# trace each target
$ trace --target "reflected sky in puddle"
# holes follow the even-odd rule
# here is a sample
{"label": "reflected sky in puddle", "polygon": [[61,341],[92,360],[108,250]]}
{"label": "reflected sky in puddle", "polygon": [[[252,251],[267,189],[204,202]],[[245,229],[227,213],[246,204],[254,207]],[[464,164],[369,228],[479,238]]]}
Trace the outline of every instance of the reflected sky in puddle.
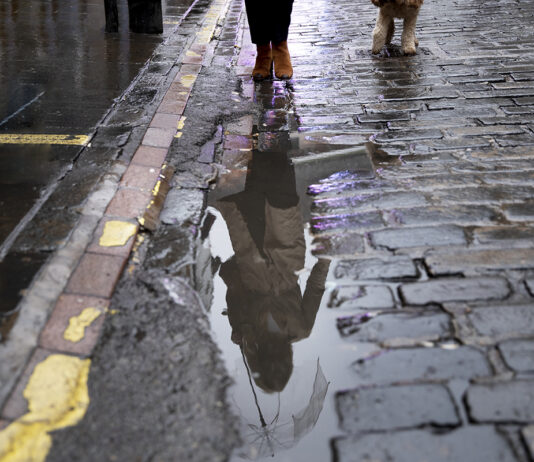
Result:
{"label": "reflected sky in puddle", "polygon": [[366,357],[376,348],[371,345],[343,341],[336,328],[336,311],[327,309],[329,260],[312,256],[312,237],[309,231],[310,198],[306,193],[308,186],[338,172],[367,178],[372,177],[372,167],[364,150],[341,144],[338,135],[288,132],[291,120],[283,121],[283,114],[278,114],[264,132],[257,133],[256,149],[248,154],[248,166],[227,166],[215,190],[210,194],[200,253],[205,263],[196,266],[215,276],[209,284],[205,275],[197,274],[197,281],[205,281],[199,291],[210,311],[211,326],[234,384],[229,391],[229,400],[240,417],[244,446],[235,453],[232,460],[326,461],[331,459],[330,439],[340,433],[334,402],[334,391],[350,387],[354,379],[349,367],[356,359]]}

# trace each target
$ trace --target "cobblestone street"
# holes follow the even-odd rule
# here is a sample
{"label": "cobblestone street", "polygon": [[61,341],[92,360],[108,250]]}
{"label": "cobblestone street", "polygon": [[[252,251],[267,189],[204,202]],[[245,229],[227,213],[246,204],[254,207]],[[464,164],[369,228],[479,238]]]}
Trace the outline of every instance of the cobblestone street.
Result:
{"label": "cobblestone street", "polygon": [[316,255],[336,258],[328,307],[339,312],[338,327],[347,342],[374,342],[380,348],[369,357],[356,358],[353,367],[358,387],[339,393],[336,398],[341,427],[351,436],[335,439],[333,450],[338,461],[391,460],[526,461],[533,457],[534,403],[534,199],[534,39],[529,24],[533,3],[504,1],[478,2],[429,1],[422,6],[417,29],[420,47],[415,57],[401,56],[399,32],[390,47],[375,58],[369,51],[376,10],[370,2],[320,1],[296,2],[290,41],[296,75],[289,87],[275,86],[290,104],[286,108],[257,97],[268,118],[284,130],[295,117],[300,131],[319,141],[343,144],[373,141],[372,159],[377,175],[371,180],[352,175],[335,176],[309,188],[313,198],[311,223]]}
{"label": "cobblestone street", "polygon": [[[323,429],[308,436],[306,459],[277,453],[276,461],[349,462],[534,462],[534,63],[533,2],[521,0],[429,0],[422,6],[415,31],[420,44],[415,57],[401,54],[399,21],[393,43],[376,56],[370,53],[377,9],[369,0],[295,0],[288,43],[295,73],[292,80],[253,82],[251,75],[256,52],[250,38],[242,0],[198,0],[157,50],[128,92],[101,121],[92,140],[73,167],[74,179],[88,159],[101,159],[102,174],[74,198],[67,197],[73,177],[67,175],[53,199],[79,221],[73,231],[64,229],[45,268],[24,295],[22,309],[2,332],[5,364],[1,365],[0,440],[30,413],[26,391],[36,365],[62,352],[68,357],[88,360],[84,385],[91,401],[69,429],[50,424],[44,431],[53,436],[47,461],[237,461],[236,450],[243,441],[229,389],[238,379],[222,358],[225,347],[215,342],[214,313],[224,318],[226,339],[233,348],[237,342],[229,304],[213,309],[215,276],[233,269],[220,258],[205,254],[216,203],[250,187],[253,160],[282,152],[296,165],[317,152],[327,153],[349,146],[361,149],[352,166],[308,183],[302,218],[317,264],[311,272],[324,273],[310,331],[330,322],[321,358],[328,379],[324,391]],[[69,322],[89,307],[97,313],[76,345],[63,335]],[[129,223],[129,234],[118,245],[104,245],[106,222]],[[263,424],[253,383],[259,376],[240,343],[238,362],[244,362]],[[328,358],[340,372],[339,377],[328,374]],[[273,190],[288,177],[271,177]],[[65,212],[55,205],[54,220],[61,220]],[[35,217],[46,222],[48,204]]]}

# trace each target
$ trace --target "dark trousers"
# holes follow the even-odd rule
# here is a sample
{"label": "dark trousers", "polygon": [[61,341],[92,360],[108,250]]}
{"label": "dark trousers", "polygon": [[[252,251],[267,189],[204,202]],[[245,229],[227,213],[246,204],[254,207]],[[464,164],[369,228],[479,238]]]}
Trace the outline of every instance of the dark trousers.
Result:
{"label": "dark trousers", "polygon": [[277,43],[287,40],[293,3],[293,0],[245,0],[247,15],[250,28],[252,43],[259,45],[264,45],[270,42]]}

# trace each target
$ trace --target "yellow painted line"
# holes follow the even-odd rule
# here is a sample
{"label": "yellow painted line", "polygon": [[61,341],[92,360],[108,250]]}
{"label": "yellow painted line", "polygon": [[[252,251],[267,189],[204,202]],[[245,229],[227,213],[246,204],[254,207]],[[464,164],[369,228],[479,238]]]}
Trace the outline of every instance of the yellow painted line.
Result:
{"label": "yellow painted line", "polygon": [[177,124],[177,128],[178,130],[182,130],[184,128],[185,122],[187,118],[186,116],[181,116]]}
{"label": "yellow painted line", "polygon": [[181,84],[186,88],[191,88],[196,80],[197,78],[197,76],[192,74],[189,74],[181,76],[180,81]]}
{"label": "yellow painted line", "polygon": [[44,462],[52,445],[52,439],[49,433],[56,430],[77,424],[85,415],[89,402],[89,397],[87,383],[91,360],[60,354],[55,354],[50,356],[36,366],[23,393],[28,402],[28,412],[0,432],[0,462]]}
{"label": "yellow painted line", "polygon": [[4,134],[0,136],[0,144],[37,144],[60,145],[76,145],[83,146],[88,144],[90,137],[86,135],[57,135],[35,134]]}
{"label": "yellow painted line", "polygon": [[71,342],[76,343],[80,341],[84,338],[85,334],[85,329],[90,326],[93,322],[95,320],[102,314],[97,308],[89,307],[83,310],[80,314],[81,315],[70,317],[69,324],[63,335],[64,339]]}
{"label": "yellow painted line", "polygon": [[137,232],[137,227],[135,224],[122,221],[112,220],[105,223],[103,231],[98,244],[103,247],[120,247],[126,245],[127,241]]}

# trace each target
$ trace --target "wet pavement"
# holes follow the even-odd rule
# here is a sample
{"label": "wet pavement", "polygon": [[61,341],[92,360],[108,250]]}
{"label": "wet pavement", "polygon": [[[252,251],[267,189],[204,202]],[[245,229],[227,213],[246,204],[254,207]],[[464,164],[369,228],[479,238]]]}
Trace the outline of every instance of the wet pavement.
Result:
{"label": "wet pavement", "polygon": [[[126,2],[119,2],[121,27],[117,34],[104,33],[104,5],[102,1],[86,2],[77,1],[64,5],[53,1],[41,2],[0,1],[0,59],[3,63],[0,72],[0,86],[3,90],[0,96],[0,242],[0,285],[4,295],[0,309],[2,315],[13,311],[20,299],[19,292],[27,287],[49,252],[55,249],[62,242],[52,228],[64,228],[63,235],[70,229],[72,220],[61,219],[41,227],[39,234],[47,244],[18,246],[17,239],[63,178],[69,173],[87,141],[95,132],[98,124],[110,110],[112,105],[130,85],[155,49],[178,23],[192,4],[192,0],[176,0],[165,3],[165,32],[160,35],[133,34],[128,31],[128,15]],[[16,272],[22,276],[17,280],[9,279],[12,266],[4,258],[13,247],[17,253],[9,259],[16,259],[19,267]],[[72,189],[85,186],[83,176],[73,180]],[[94,166],[97,171],[102,166],[101,159],[94,157]],[[94,177],[96,173],[87,167],[84,177]],[[18,135],[17,140],[6,138],[11,135]],[[58,139],[49,139],[55,135],[63,135]]]}
{"label": "wet pavement", "polygon": [[232,0],[203,63],[166,159],[175,171],[158,226],[151,233],[142,231],[109,306],[116,314],[105,318],[89,376],[90,406],[80,424],[54,433],[50,460],[155,460],[468,461],[534,461],[533,423],[534,255],[533,251],[534,79],[533,35],[528,28],[532,6],[511,1],[457,3],[441,0],[422,7],[417,30],[420,46],[416,57],[403,57],[397,39],[377,57],[369,52],[376,11],[370,2],[325,1],[296,2],[290,39],[295,75],[291,82],[267,81],[256,85],[249,79],[255,51],[248,38],[242,2]]}

